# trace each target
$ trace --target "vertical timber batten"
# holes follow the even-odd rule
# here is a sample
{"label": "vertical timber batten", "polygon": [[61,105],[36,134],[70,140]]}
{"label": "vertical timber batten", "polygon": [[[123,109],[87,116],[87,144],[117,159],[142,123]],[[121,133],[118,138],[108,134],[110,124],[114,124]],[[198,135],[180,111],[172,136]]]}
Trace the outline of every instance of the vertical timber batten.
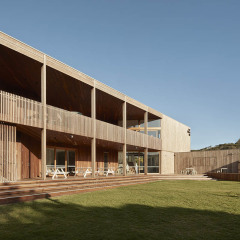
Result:
{"label": "vertical timber batten", "polygon": [[16,151],[16,127],[14,126],[9,125],[0,122],[0,174],[0,182],[13,182],[17,181],[17,176]]}
{"label": "vertical timber batten", "polygon": [[[147,175],[148,171],[148,148],[145,148],[144,151],[144,174]],[[147,110],[144,114],[144,134],[148,135],[148,113]],[[146,144],[146,146],[148,146],[148,142]],[[147,140],[148,141],[148,138],[146,138],[146,142]]]}
{"label": "vertical timber batten", "polygon": [[92,173],[92,177],[95,177],[95,173],[96,157],[96,93],[95,80],[94,82],[94,86],[91,91],[91,114],[93,126],[93,137],[91,143],[91,157]]}
{"label": "vertical timber batten", "polygon": [[126,97],[125,100],[122,106],[123,117],[123,121],[124,135],[123,153],[123,176],[126,176],[126,162],[127,146],[126,144],[127,140],[127,114],[126,101]]}
{"label": "vertical timber batten", "polygon": [[43,65],[41,68],[41,100],[43,111],[42,117],[43,123],[43,127],[41,133],[41,159],[42,163],[41,170],[41,175],[42,179],[46,180],[46,55],[44,55],[43,64]]}

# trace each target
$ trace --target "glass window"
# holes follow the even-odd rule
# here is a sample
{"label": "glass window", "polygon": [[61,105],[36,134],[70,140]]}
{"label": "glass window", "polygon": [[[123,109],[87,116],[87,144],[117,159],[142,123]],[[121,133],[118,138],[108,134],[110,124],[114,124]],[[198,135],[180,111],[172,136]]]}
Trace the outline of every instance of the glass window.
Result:
{"label": "glass window", "polygon": [[161,138],[161,132],[162,131],[158,130],[158,136],[156,137]]}
{"label": "glass window", "polygon": [[148,155],[148,173],[158,173],[159,171],[159,153],[153,152],[149,152]]}
{"label": "glass window", "polygon": [[56,150],[56,165],[65,165],[65,150],[57,149]]}
{"label": "glass window", "polygon": [[157,137],[157,131],[148,131],[148,135],[150,136]]}
{"label": "glass window", "polygon": [[52,148],[47,148],[46,157],[46,165],[54,165],[54,149]]}
{"label": "glass window", "polygon": [[67,171],[71,173],[72,174],[75,170],[75,151],[71,150],[67,150]]}
{"label": "glass window", "polygon": [[140,120],[139,124],[140,122],[140,127],[143,128],[144,128],[144,120]]}
{"label": "glass window", "polygon": [[104,154],[104,171],[107,171],[108,169],[108,154],[106,151]]}
{"label": "glass window", "polygon": [[68,149],[67,154],[67,158],[68,166],[75,166],[75,151],[71,151],[73,150],[69,151]]}
{"label": "glass window", "polygon": [[148,127],[161,127],[161,123],[160,119],[156,119],[158,120],[149,120],[148,125]]}

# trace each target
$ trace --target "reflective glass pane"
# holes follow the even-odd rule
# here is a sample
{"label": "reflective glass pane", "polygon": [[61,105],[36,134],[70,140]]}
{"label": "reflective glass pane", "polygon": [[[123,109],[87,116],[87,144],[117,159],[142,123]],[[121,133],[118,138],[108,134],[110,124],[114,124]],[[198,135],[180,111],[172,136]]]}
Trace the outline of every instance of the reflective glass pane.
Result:
{"label": "reflective glass pane", "polygon": [[153,121],[149,120],[148,125],[148,127],[160,127],[161,126],[161,122],[160,119],[156,119],[158,120],[151,120]]}
{"label": "reflective glass pane", "polygon": [[47,148],[46,155],[46,165],[54,165],[54,149],[52,148]]}
{"label": "reflective glass pane", "polygon": [[56,149],[56,164],[59,165],[65,165],[65,150]]}

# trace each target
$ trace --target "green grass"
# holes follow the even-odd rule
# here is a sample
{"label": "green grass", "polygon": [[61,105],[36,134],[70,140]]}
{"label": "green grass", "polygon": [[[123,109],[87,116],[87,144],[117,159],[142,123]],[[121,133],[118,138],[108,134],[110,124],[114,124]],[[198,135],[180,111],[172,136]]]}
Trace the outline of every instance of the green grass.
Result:
{"label": "green grass", "polygon": [[152,183],[119,188],[108,190],[41,200],[2,206],[0,206],[0,239],[23,239],[27,240],[36,239],[119,239],[123,240],[128,239],[218,239],[240,239],[240,182],[208,181],[160,181]]}

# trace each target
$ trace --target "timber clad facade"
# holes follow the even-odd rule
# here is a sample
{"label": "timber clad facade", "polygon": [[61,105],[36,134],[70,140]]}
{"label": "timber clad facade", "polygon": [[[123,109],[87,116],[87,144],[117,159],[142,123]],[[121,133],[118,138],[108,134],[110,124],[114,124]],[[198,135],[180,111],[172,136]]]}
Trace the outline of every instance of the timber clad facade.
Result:
{"label": "timber clad facade", "polygon": [[190,128],[149,107],[86,75],[19,41],[5,34],[0,32],[0,145],[1,150],[0,157],[0,182],[41,178],[45,179],[48,166],[63,166],[70,172],[72,168],[92,169],[92,176],[100,169],[114,169],[115,173],[120,175],[146,173],[174,173],[174,152],[183,152],[190,151]]}

